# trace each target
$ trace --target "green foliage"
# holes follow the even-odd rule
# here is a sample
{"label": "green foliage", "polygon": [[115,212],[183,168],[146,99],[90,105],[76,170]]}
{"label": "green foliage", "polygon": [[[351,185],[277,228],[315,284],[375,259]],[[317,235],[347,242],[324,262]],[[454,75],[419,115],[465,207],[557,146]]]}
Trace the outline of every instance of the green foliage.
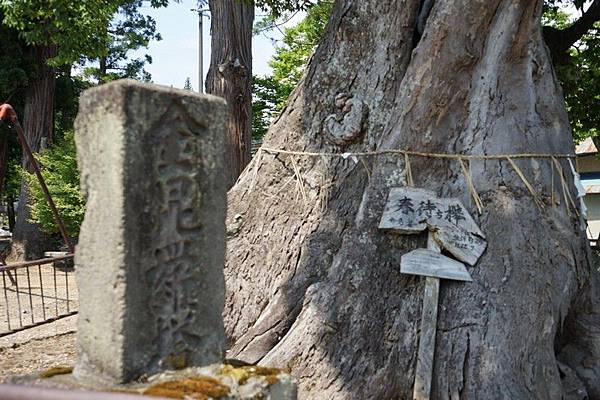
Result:
{"label": "green foliage", "polygon": [[[0,9],[4,14],[3,23],[19,32],[22,39],[29,45],[57,46],[58,55],[49,61],[54,65],[65,65],[79,60],[83,57],[95,58],[107,56],[112,45],[114,54],[119,54],[119,47],[135,48],[137,42],[148,37],[148,28],[151,32],[150,36],[154,35],[154,24],[152,20],[137,13],[138,8],[143,4],[143,0],[82,0],[78,1],[68,0],[0,0]],[[124,20],[109,28],[111,20],[119,10],[125,16]],[[151,0],[150,5],[154,8],[168,5],[168,0]],[[114,41],[115,36],[123,36],[123,42]],[[138,32],[138,36],[130,32]]]}
{"label": "green foliage", "polygon": [[333,3],[329,1],[321,1],[310,7],[305,18],[295,26],[284,30],[284,34],[281,45],[276,48],[276,53],[269,64],[273,70],[273,76],[259,77],[253,77],[253,109],[252,134],[254,140],[263,136],[273,118],[281,112],[291,93],[299,82],[309,59],[315,50],[321,38],[333,7]]}
{"label": "green foliage", "polygon": [[[106,82],[124,78],[129,78],[144,81],[150,81],[151,76],[144,68],[146,64],[152,63],[152,58],[148,55],[134,59],[128,58],[131,52],[147,47],[152,40],[161,41],[162,37],[156,30],[156,21],[151,17],[140,12],[144,2],[140,0],[121,0],[117,13],[108,29],[109,40],[105,54],[97,58],[92,57],[88,59],[98,65],[84,69],[86,76],[94,78],[99,82]],[[154,7],[166,5],[167,1],[152,2]]]}
{"label": "green foliage", "polygon": [[[575,141],[579,141],[587,137],[598,137],[600,133],[600,115],[596,110],[600,110],[600,24],[596,23],[593,29],[589,30],[570,50],[569,63],[555,66],[557,76],[562,86]],[[556,7],[548,9],[544,15],[544,24],[559,29],[564,29],[570,26],[572,22],[570,15]]]}
{"label": "green foliage", "polygon": [[[85,202],[79,187],[79,173],[77,169],[75,144],[73,132],[65,133],[63,139],[37,156],[42,168],[42,174],[57,207],[59,213],[65,224],[70,235],[77,235],[84,215],[85,207]],[[52,234],[60,232],[55,223],[50,209],[35,175],[21,170],[30,187],[31,195],[30,209],[32,221],[39,224],[45,232]]]}
{"label": "green foliage", "polygon": [[4,13],[4,24],[19,31],[21,36],[28,45],[58,46],[58,55],[50,61],[55,65],[68,64],[79,59],[81,55],[98,56],[105,54],[109,41],[107,29],[109,23],[118,6],[118,1],[96,0],[77,1],[67,0],[0,0],[0,8]]}
{"label": "green foliage", "polygon": [[[0,102],[7,100],[21,88],[26,85],[30,77],[34,71],[31,66],[31,62],[26,55],[26,44],[20,39],[17,31],[0,23]],[[3,18],[3,14],[0,10],[0,22]]]}
{"label": "green foliage", "polygon": [[311,8],[317,1],[315,0],[257,0],[254,2],[257,7],[263,11],[268,12],[276,18],[279,18],[287,12],[294,11],[305,11]]}
{"label": "green foliage", "polygon": [[301,77],[308,60],[314,51],[319,41],[322,36],[327,22],[331,13],[333,3],[326,1],[322,1],[310,8],[306,16],[300,23],[293,27],[285,29],[282,41],[283,45],[279,46],[273,59],[269,64],[273,69],[273,75],[274,79],[284,86],[288,96],[298,83]]}
{"label": "green foliage", "polygon": [[[19,195],[21,183],[21,173],[22,169],[19,157],[12,156],[8,158],[7,165],[7,170],[1,197],[3,201],[7,201],[10,199],[17,199]],[[20,157],[20,147],[16,146],[10,146],[13,151],[18,151]]]}
{"label": "green foliage", "polygon": [[568,27],[571,23],[570,15],[564,11],[557,7],[552,7],[547,9],[544,13],[542,17],[542,26],[550,26],[559,29],[564,29]]}
{"label": "green foliage", "polygon": [[280,111],[289,94],[272,76],[268,76],[264,77],[254,76],[252,83],[253,102],[252,103],[252,140],[258,140],[263,137],[272,121]]}
{"label": "green foliage", "polygon": [[72,76],[68,73],[64,71],[57,75],[56,80],[56,88],[54,102],[54,140],[60,140],[65,132],[72,130],[79,106],[79,98],[83,91],[95,85],[81,76]]}
{"label": "green foliage", "polygon": [[563,88],[566,103],[575,139],[580,140],[589,136],[598,137],[600,133],[600,90],[600,39],[595,35],[586,35],[583,39],[581,44],[571,50],[571,63],[567,65],[560,65],[556,67],[557,74]]}

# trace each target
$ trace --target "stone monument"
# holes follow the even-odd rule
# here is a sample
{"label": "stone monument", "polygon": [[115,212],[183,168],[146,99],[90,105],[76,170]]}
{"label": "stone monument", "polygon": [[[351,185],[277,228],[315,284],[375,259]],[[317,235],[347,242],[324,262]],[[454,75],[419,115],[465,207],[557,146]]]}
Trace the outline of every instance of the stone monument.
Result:
{"label": "stone monument", "polygon": [[83,93],[76,123],[76,141],[82,188],[87,199],[87,207],[75,259],[80,299],[78,338],[79,359],[74,372],[75,377],[101,376],[116,382],[124,382],[165,370],[220,363],[224,352],[225,339],[222,317],[224,302],[224,280],[223,271],[225,248],[226,181],[224,177],[225,131],[228,107],[221,98],[127,80],[122,80],[100,86]]}

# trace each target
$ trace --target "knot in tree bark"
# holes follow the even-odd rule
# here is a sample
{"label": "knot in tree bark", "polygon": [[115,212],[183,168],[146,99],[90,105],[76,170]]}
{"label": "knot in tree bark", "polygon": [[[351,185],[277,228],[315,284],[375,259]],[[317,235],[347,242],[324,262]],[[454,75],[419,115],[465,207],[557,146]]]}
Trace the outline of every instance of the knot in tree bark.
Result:
{"label": "knot in tree bark", "polygon": [[326,117],[324,123],[324,129],[328,139],[335,144],[339,145],[343,145],[351,143],[359,139],[362,135],[363,131],[363,127],[368,116],[368,109],[365,103],[361,99],[355,98],[346,93],[341,93],[336,96],[334,101],[336,112]]}
{"label": "knot in tree bark", "polygon": [[237,58],[234,60],[229,59],[218,65],[218,71],[220,75],[224,76],[228,76],[235,75],[239,77],[244,78],[248,75],[246,66],[241,62],[239,58]]}

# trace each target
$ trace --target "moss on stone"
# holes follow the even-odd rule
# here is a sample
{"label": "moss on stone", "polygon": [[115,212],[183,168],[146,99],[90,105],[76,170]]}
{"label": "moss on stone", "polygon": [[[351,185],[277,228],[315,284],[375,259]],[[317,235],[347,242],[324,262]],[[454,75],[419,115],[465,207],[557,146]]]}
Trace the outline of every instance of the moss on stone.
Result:
{"label": "moss on stone", "polygon": [[271,368],[252,365],[250,366],[244,366],[238,367],[230,365],[224,365],[219,372],[222,375],[230,376],[237,380],[238,384],[243,385],[252,377],[262,377],[269,385],[273,385],[279,381],[278,375],[285,371],[275,368]]}
{"label": "moss on stone", "polygon": [[193,377],[184,379],[162,382],[151,386],[143,391],[143,395],[164,397],[178,399],[190,398],[198,400],[218,399],[229,395],[230,389],[228,386],[224,385],[216,379],[209,377]]}
{"label": "moss on stone", "polygon": [[40,374],[41,378],[47,379],[58,375],[64,375],[72,373],[73,369],[73,367],[65,366],[57,366],[48,369],[44,371]]}

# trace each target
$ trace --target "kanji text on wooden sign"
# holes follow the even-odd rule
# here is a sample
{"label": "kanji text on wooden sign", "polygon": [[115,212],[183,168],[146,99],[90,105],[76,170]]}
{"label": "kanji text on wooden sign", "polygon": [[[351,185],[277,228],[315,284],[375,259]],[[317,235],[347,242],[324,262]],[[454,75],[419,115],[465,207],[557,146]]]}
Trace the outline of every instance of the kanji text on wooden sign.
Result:
{"label": "kanji text on wooden sign", "polygon": [[391,189],[386,206],[379,225],[380,229],[403,234],[415,234],[428,229],[432,234],[434,239],[442,249],[446,250],[459,260],[471,265],[475,264],[485,250],[486,246],[485,236],[466,209],[458,199],[450,198],[439,198],[433,192],[423,189],[408,187],[397,187]]}

